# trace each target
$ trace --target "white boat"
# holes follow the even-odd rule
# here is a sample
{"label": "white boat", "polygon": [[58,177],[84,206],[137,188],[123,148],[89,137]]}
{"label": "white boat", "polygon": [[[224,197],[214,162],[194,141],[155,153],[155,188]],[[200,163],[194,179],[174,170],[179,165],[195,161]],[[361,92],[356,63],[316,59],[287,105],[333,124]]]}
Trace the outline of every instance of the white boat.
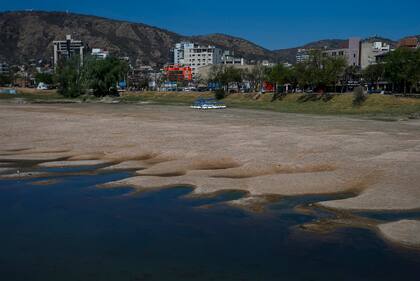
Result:
{"label": "white boat", "polygon": [[227,108],[227,106],[221,102],[219,102],[214,99],[199,99],[195,101],[193,105],[190,106],[190,108],[195,109],[206,109],[204,110],[211,109],[223,109]]}

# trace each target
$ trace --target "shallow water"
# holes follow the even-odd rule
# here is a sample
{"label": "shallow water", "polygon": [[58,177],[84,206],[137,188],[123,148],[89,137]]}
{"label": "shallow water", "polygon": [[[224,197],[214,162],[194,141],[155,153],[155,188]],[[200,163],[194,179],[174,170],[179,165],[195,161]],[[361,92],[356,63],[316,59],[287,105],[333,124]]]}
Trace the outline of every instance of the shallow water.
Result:
{"label": "shallow water", "polygon": [[[253,214],[219,203],[243,197],[242,192],[228,192],[212,198],[187,198],[191,188],[181,187],[133,196],[127,196],[131,189],[100,190],[95,185],[128,177],[129,173],[123,172],[74,175],[75,169],[42,169],[55,174],[45,178],[22,180],[0,180],[0,280],[43,280],[131,280],[311,280],[420,280],[420,252],[391,246],[369,230],[352,228],[342,229],[330,234],[316,234],[302,231],[295,226],[333,214],[319,211],[313,215],[296,213],[294,206],[334,198],[314,196],[284,199],[270,206],[264,214]],[[56,179],[60,180],[50,185],[32,185],[41,180]],[[214,208],[199,208],[213,203]],[[90,171],[79,167],[78,172]]]}

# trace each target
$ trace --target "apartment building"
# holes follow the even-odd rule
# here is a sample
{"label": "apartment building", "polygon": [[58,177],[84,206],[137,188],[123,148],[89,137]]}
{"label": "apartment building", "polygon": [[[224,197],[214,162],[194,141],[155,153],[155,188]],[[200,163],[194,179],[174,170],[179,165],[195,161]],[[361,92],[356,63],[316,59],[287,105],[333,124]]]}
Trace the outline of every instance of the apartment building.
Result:
{"label": "apartment building", "polygon": [[60,59],[67,58],[69,58],[75,55],[79,55],[81,60],[81,65],[83,62],[83,60],[85,48],[83,42],[79,40],[76,40],[72,39],[71,35],[66,35],[66,40],[58,41],[53,41],[54,51],[54,57],[53,55],[54,63],[54,67],[56,67]]}
{"label": "apartment building", "polygon": [[361,42],[361,54],[360,63],[361,69],[365,69],[366,68],[370,65],[376,64],[382,56],[391,51],[391,46],[387,43],[382,41],[376,40],[368,39]]}
{"label": "apartment building", "polygon": [[206,46],[188,42],[177,43],[173,50],[174,54],[174,65],[183,65],[191,67],[194,76],[197,74],[197,69],[204,66],[214,64],[221,64],[223,56],[223,50],[214,46]]}

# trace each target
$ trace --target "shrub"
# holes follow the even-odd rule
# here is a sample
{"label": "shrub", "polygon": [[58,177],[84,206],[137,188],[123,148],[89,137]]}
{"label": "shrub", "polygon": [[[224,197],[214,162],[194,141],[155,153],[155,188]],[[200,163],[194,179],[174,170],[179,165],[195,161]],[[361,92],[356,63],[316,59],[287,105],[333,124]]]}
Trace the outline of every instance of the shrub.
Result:
{"label": "shrub", "polygon": [[353,96],[353,105],[355,106],[359,106],[363,104],[367,98],[364,92],[364,91],[363,87],[359,86],[354,89]]}
{"label": "shrub", "polygon": [[217,89],[215,92],[215,97],[217,100],[221,100],[225,98],[226,97],[226,93],[225,93],[224,89]]}

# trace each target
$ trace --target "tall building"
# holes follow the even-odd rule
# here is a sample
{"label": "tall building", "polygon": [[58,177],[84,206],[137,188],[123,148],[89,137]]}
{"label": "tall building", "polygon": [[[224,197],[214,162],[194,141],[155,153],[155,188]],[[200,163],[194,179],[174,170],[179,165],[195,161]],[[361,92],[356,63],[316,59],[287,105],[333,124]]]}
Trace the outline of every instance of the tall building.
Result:
{"label": "tall building", "polygon": [[348,42],[344,48],[343,48],[328,50],[322,52],[328,56],[335,57],[342,57],[346,59],[348,65],[351,66],[360,66],[360,42],[361,42],[360,38],[349,38]]}
{"label": "tall building", "polygon": [[361,43],[361,52],[360,65],[362,69],[366,68],[370,65],[376,64],[381,57],[387,53],[391,51],[391,47],[388,43],[376,40],[369,39],[365,40]]}
{"label": "tall building", "polygon": [[75,40],[71,38],[71,35],[66,35],[66,40],[60,41],[53,41],[54,49],[54,66],[58,66],[57,65],[60,59],[65,58],[69,58],[75,55],[79,55],[81,60],[81,64],[83,62],[84,52],[84,46],[83,42],[79,40]]}
{"label": "tall building", "polygon": [[214,64],[218,64],[222,63],[223,50],[218,48],[214,46],[206,46],[188,42],[182,42],[176,44],[174,50],[174,65],[182,65],[191,67],[194,76],[197,74],[197,69],[203,66]]}

